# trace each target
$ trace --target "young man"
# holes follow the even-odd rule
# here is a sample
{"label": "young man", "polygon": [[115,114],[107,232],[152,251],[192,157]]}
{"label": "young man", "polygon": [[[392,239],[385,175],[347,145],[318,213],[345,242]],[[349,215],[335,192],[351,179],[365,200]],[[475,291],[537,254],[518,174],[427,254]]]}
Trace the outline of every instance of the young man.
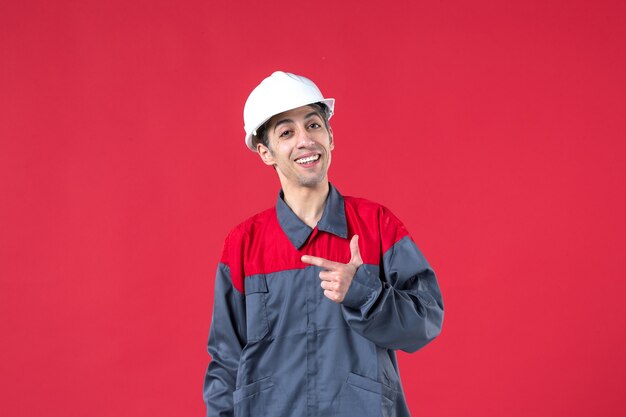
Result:
{"label": "young man", "polygon": [[250,149],[257,152],[264,163],[275,168],[282,188],[276,206],[252,217],[233,229],[226,239],[216,277],[213,314],[208,349],[212,358],[205,377],[204,394],[208,416],[266,417],[320,417],[324,416],[405,417],[409,415],[399,376],[395,349],[413,352],[424,346],[440,333],[443,317],[443,302],[434,273],[400,221],[385,207],[363,199],[342,196],[329,182],[327,174],[334,145],[333,134],[328,122],[334,111],[334,99],[326,99],[309,79],[289,73],[275,72],[252,91],[244,107],[245,141]]}

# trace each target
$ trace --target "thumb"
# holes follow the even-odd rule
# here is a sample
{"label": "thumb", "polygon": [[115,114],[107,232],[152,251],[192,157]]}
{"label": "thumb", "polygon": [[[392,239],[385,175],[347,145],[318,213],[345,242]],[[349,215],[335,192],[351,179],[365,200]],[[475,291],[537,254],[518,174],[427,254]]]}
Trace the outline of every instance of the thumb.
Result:
{"label": "thumb", "polygon": [[350,242],[350,246],[351,256],[350,263],[353,263],[359,266],[363,263],[360,253],[358,242],[359,240],[359,236],[355,234],[352,238]]}

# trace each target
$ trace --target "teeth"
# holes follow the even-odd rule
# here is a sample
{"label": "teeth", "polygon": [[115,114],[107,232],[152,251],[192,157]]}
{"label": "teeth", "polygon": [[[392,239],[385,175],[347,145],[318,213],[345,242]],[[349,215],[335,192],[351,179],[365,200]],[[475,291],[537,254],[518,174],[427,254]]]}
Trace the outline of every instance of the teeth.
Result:
{"label": "teeth", "polygon": [[319,159],[320,155],[314,155],[312,156],[296,160],[295,162],[300,164],[304,164],[310,162],[315,161]]}

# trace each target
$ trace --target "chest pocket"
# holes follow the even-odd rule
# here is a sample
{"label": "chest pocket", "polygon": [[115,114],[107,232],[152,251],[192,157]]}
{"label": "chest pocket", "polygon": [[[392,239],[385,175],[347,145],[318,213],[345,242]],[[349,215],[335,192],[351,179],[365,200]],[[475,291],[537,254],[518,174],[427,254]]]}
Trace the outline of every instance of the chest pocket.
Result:
{"label": "chest pocket", "polygon": [[269,328],[266,303],[267,303],[268,288],[265,275],[255,275],[245,278],[246,315],[247,329],[247,342],[253,342],[258,341],[265,337],[269,332]]}

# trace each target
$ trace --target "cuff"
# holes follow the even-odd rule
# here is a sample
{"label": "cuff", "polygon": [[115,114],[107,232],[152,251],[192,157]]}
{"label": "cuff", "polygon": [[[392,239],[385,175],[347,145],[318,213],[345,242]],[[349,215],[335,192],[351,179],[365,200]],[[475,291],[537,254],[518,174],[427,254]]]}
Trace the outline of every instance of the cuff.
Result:
{"label": "cuff", "polygon": [[382,284],[378,276],[369,271],[365,265],[361,265],[357,270],[344,299],[342,303],[344,306],[355,309],[361,309],[363,306],[372,302],[377,298],[382,288]]}

